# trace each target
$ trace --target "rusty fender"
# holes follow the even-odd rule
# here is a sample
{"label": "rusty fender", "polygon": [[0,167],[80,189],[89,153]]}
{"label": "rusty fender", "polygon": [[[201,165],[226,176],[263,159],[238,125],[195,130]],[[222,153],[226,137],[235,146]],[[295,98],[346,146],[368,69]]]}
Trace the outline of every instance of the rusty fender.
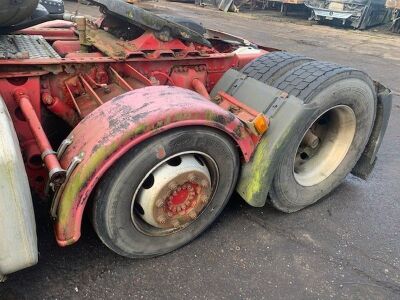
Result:
{"label": "rusty fender", "polygon": [[[94,111],[75,127],[68,138],[73,141],[60,159],[61,165],[66,170],[71,162],[78,157],[82,160],[73,171],[58,192],[58,200],[57,214],[55,222],[55,233],[58,244],[62,246],[72,244],[80,238],[82,215],[89,196],[102,175],[122,156],[134,146],[153,136],[173,128],[188,126],[206,126],[218,129],[226,133],[234,139],[241,150],[244,160],[248,161],[256,147],[241,121],[231,113],[225,110],[194,92],[180,88],[164,86],[158,87],[149,87],[126,93],[113,99]],[[163,159],[163,149],[155,148],[154,153],[159,159]]]}

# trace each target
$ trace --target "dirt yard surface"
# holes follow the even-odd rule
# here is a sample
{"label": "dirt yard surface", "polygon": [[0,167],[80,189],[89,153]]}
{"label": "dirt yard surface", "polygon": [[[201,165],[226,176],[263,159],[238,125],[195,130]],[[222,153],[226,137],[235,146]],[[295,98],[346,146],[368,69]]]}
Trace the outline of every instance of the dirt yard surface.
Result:
{"label": "dirt yard surface", "polygon": [[[362,299],[400,299],[400,157],[398,153],[400,147],[400,36],[370,30],[365,32],[312,25],[306,21],[290,18],[288,23],[283,18],[266,13],[248,14],[225,14],[209,8],[200,8],[193,5],[159,1],[140,4],[157,12],[180,15],[200,21],[206,26],[242,36],[256,43],[354,67],[363,70],[395,91],[391,121],[374,171],[366,182],[349,175],[342,185],[322,201],[295,214],[283,214],[270,207],[251,208],[235,195],[216,223],[206,232],[188,246],[163,257],[144,260],[130,260],[115,255],[99,242],[87,221],[81,240],[74,246],[62,249],[57,247],[52,235],[51,223],[48,219],[46,203],[36,202],[40,256],[39,265],[11,276],[8,281],[0,286],[0,299],[124,299],[128,298],[143,299],[239,299],[322,299],[339,298]],[[80,5],[79,12],[87,14],[97,14],[96,7]],[[77,3],[67,2],[66,6],[71,11],[76,9]]]}

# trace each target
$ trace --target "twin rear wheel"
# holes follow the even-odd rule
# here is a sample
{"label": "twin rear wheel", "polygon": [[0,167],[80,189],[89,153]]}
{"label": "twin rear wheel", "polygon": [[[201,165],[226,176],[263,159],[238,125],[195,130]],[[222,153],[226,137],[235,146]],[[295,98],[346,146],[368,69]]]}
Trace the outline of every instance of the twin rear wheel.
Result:
{"label": "twin rear wheel", "polygon": [[[134,148],[113,166],[99,184],[93,200],[93,225],[101,240],[116,253],[129,257],[150,257],[165,254],[182,246],[194,239],[216,219],[228,201],[235,187],[239,170],[239,159],[236,147],[230,138],[219,131],[208,128],[193,127],[173,130],[154,137]],[[307,57],[278,52],[265,55],[245,66],[242,72],[249,76],[285,91],[299,98],[314,111],[310,117],[304,118],[297,124],[295,133],[289,137],[290,144],[282,150],[270,193],[270,200],[275,207],[286,212],[296,211],[317,201],[333,190],[351,171],[365,148],[374,122],[376,99],[372,81],[362,72],[328,63],[317,62]]]}
{"label": "twin rear wheel", "polygon": [[374,123],[376,104],[376,94],[372,80],[364,73],[354,69],[330,63],[316,61],[303,56],[282,52],[273,52],[265,55],[249,63],[242,71],[247,75],[299,98],[312,110],[312,115],[301,120],[296,126],[296,131],[287,139],[292,142],[282,151],[274,177],[272,187],[269,194],[272,204],[278,209],[285,212],[294,212],[316,202],[337,187],[352,170],[363,152],[367,143]]}

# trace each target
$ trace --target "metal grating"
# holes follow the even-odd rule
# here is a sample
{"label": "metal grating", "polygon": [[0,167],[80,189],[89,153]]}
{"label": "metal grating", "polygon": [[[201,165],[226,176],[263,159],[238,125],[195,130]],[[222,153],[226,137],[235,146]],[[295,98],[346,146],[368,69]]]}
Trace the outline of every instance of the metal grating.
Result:
{"label": "metal grating", "polygon": [[0,38],[0,59],[40,59],[57,58],[61,58],[55,51],[47,41],[42,36],[38,35],[2,35]]}

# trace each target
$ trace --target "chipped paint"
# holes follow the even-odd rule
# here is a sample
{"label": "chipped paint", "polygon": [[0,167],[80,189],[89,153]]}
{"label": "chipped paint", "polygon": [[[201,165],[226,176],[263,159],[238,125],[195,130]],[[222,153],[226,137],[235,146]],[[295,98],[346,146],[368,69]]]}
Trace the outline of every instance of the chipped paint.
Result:
{"label": "chipped paint", "polygon": [[[59,244],[63,246],[73,243],[79,238],[81,219],[86,202],[91,192],[102,175],[125,153],[139,143],[159,133],[173,128],[185,126],[204,126],[213,127],[224,131],[234,139],[242,151],[243,156],[246,161],[250,159],[255,147],[255,143],[240,120],[236,118],[229,112],[191,91],[174,87],[160,86],[140,89],[125,94],[105,104],[87,116],[72,132],[75,141],[67,150],[61,160],[62,167],[66,167],[74,156],[82,152],[86,153],[85,157],[72,174],[65,186],[60,200],[55,227],[57,240]],[[164,101],[155,101],[162,98]]]}

